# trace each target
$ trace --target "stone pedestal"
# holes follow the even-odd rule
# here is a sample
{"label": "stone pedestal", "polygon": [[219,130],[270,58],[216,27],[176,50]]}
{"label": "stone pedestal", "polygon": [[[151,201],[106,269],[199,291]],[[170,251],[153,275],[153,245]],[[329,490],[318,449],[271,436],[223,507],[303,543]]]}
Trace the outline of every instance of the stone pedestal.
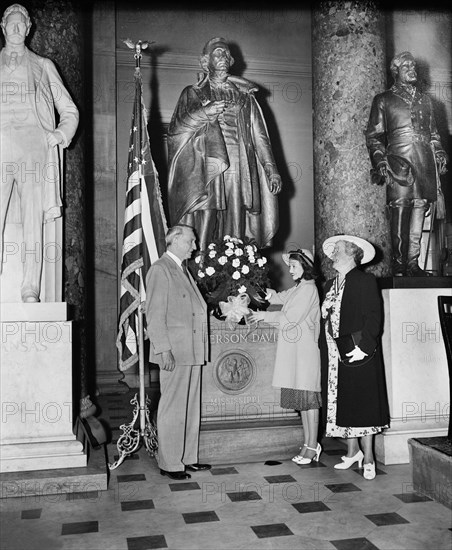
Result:
{"label": "stone pedestal", "polygon": [[229,330],[224,322],[212,318],[210,325],[211,361],[203,368],[202,389],[202,413],[199,457],[201,462],[228,463],[290,458],[296,453],[303,442],[303,435],[301,421],[297,412],[280,408],[280,389],[272,387],[272,380],[277,338],[277,330],[265,324],[249,327],[240,325],[234,330]]}
{"label": "stone pedestal", "polygon": [[86,466],[87,462],[82,443],[76,440],[73,430],[72,353],[72,322],[68,321],[66,303],[6,303],[0,304],[1,352],[1,400],[2,404],[1,423],[0,472],[11,472],[54,469]]}
{"label": "stone pedestal", "polygon": [[[390,413],[390,427],[375,438],[376,455],[378,460],[385,464],[408,463],[410,458],[407,440],[411,438],[443,436],[447,434],[450,406],[448,365],[440,325],[437,301],[437,295],[452,295],[452,288],[387,288],[382,291],[384,303],[384,328],[382,340]],[[408,281],[413,284],[415,277]]]}
{"label": "stone pedestal", "polygon": [[413,489],[425,495],[426,497],[431,498],[452,509],[452,497],[450,481],[452,477],[452,443],[444,437],[437,437],[433,438],[425,438],[409,439],[408,442],[410,454],[410,461],[412,465],[412,471]]}

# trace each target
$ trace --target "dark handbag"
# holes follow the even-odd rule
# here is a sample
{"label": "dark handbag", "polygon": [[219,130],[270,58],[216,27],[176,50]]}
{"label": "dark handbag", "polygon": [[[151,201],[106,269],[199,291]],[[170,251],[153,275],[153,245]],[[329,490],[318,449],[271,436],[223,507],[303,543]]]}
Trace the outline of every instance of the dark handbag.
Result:
{"label": "dark handbag", "polygon": [[341,363],[347,366],[356,367],[361,366],[365,364],[373,358],[376,350],[371,354],[360,361],[354,361],[350,363],[350,358],[346,354],[352,351],[355,347],[359,345],[362,335],[362,331],[358,331],[347,335],[340,336],[334,339],[336,343],[339,353],[339,359]]}

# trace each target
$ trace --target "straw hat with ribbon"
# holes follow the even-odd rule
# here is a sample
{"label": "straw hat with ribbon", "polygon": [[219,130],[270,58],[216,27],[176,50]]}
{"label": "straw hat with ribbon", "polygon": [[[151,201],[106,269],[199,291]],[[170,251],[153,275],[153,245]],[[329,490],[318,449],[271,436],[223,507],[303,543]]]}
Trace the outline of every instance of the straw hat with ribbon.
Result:
{"label": "straw hat with ribbon", "polygon": [[322,246],[325,255],[331,259],[336,243],[340,241],[344,241],[351,242],[363,250],[364,255],[361,261],[361,265],[370,262],[374,258],[375,254],[375,249],[373,245],[364,239],[356,236],[350,235],[336,235],[326,239]]}
{"label": "straw hat with ribbon", "polygon": [[301,258],[309,265],[313,266],[314,264],[314,259],[313,255],[311,251],[307,249],[298,249],[296,250],[291,251],[282,254],[282,258],[285,264],[289,266],[289,262],[290,256],[298,255]]}

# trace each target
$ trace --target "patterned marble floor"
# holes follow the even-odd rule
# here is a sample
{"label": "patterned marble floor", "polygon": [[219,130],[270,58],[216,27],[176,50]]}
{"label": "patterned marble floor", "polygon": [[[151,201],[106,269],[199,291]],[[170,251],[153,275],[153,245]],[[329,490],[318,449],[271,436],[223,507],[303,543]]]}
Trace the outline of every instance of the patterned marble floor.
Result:
{"label": "patterned marble floor", "polygon": [[[358,469],[337,472],[333,467],[343,453],[343,447],[335,441],[327,440],[319,463],[300,467],[289,460],[272,466],[262,463],[240,463],[232,465],[214,465],[212,470],[192,474],[191,480],[177,482],[160,475],[155,460],[142,448],[111,472],[108,491],[98,491],[95,486],[87,486],[85,493],[48,495],[0,500],[2,550],[38,550],[74,549],[78,550],[223,549],[260,549],[415,550],[449,550],[452,546],[451,510],[427,497],[413,491],[410,465],[378,466],[376,480],[366,481]],[[102,401],[102,418],[108,421],[112,429],[113,441],[107,447],[108,461],[113,462],[117,453],[115,440],[121,433],[118,425],[131,420],[130,394],[105,396]]]}

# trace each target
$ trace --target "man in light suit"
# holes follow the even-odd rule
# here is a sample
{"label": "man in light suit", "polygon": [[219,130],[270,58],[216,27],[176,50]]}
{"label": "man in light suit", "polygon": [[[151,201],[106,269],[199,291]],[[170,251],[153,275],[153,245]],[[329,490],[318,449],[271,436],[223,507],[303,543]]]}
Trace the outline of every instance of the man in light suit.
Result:
{"label": "man in light suit", "polygon": [[186,472],[210,469],[210,465],[198,463],[198,454],[201,404],[201,367],[207,359],[207,308],[205,302],[185,264],[196,248],[196,237],[192,227],[180,224],[169,229],[166,236],[167,251],[151,266],[147,278],[146,316],[148,336],[151,344],[150,361],[158,364],[160,368],[160,384],[161,396],[159,401],[157,417],[158,449],[157,459],[161,474],[177,480],[192,477]]}
{"label": "man in light suit", "polygon": [[[42,244],[43,224],[61,216],[60,180],[63,148],[68,147],[78,127],[79,114],[52,61],[35,54],[25,46],[25,40],[31,28],[31,22],[27,10],[19,4],[13,4],[5,10],[1,23],[2,30],[5,38],[5,45],[0,54],[0,81],[1,87],[0,118],[1,122],[0,149],[1,178],[0,185],[0,269],[3,249],[3,234],[8,208],[12,206],[10,199],[15,182],[18,194],[24,237],[22,255],[24,259],[24,270],[21,290],[22,302],[39,302],[42,261]],[[58,126],[55,119],[55,108],[58,112]]]}

